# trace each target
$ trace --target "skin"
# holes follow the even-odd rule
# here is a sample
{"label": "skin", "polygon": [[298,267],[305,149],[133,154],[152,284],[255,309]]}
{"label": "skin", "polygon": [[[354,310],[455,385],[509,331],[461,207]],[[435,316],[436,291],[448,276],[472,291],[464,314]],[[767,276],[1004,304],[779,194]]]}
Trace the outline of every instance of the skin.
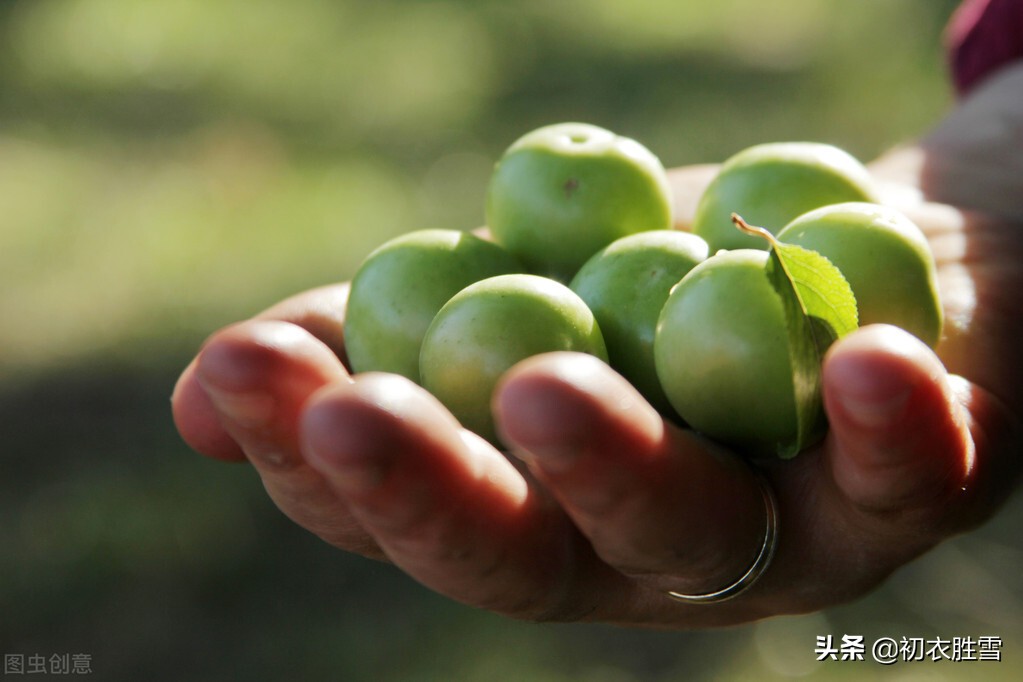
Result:
{"label": "skin", "polygon": [[[749,466],[727,450],[665,423],[635,390],[594,358],[572,353],[537,356],[517,366],[502,380],[493,403],[498,425],[521,466],[460,427],[438,402],[406,379],[392,375],[349,376],[342,362],[344,284],[308,292],[211,336],[178,381],[173,401],[175,419],[184,441],[211,457],[247,461],[258,471],[272,500],[300,525],[343,550],[391,561],[427,587],[462,602],[519,618],[544,621],[599,621],[645,627],[698,628],[747,622],[772,615],[813,611],[861,597],[895,570],[941,541],[986,521],[1017,486],[1023,437],[1023,364],[1020,360],[1023,204],[1018,187],[1020,155],[1003,138],[1023,126],[1023,69],[1021,64],[991,78],[919,143],[888,154],[871,166],[886,195],[922,227],[935,254],[946,322],[944,337],[935,352],[905,332],[886,326],[866,326],[831,347],[823,366],[824,398],[832,429],[824,442],[790,461],[772,463],[764,472],[780,499],[780,540],[773,563],[755,586],[733,601],[690,606],[666,598],[664,590],[700,592],[728,585],[750,565],[763,535],[765,510]],[[681,228],[714,167],[696,167],[672,172]]]}

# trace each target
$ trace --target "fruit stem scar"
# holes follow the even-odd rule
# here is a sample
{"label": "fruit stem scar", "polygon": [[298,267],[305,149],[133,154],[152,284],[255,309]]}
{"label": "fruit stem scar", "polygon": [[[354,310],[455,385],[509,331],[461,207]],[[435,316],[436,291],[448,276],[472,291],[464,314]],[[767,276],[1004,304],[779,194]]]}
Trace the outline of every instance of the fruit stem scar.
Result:
{"label": "fruit stem scar", "polygon": [[563,188],[566,198],[571,198],[572,196],[578,188],[580,184],[578,178],[569,178],[564,184]]}

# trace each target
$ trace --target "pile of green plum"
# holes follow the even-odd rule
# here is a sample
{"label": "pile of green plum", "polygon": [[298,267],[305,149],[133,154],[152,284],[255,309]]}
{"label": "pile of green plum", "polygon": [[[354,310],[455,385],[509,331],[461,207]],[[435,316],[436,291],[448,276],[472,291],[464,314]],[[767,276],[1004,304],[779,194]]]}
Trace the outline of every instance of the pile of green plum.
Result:
{"label": "pile of green plum", "polygon": [[[510,145],[496,165],[485,196],[488,239],[458,230],[430,229],[409,233],[382,244],[365,259],[352,280],[346,318],[346,347],[353,370],[394,372],[412,379],[436,396],[466,427],[497,443],[490,401],[499,378],[521,359],[551,351],[579,351],[599,357],[625,377],[665,416],[751,456],[782,452],[799,428],[800,409],[791,315],[786,314],[785,295],[769,276],[769,250],[785,243],[815,252],[831,263],[854,298],[858,325],[884,322],[902,327],[933,347],[943,328],[934,259],[919,228],[897,210],[881,204],[867,170],[854,157],[831,145],[805,142],[761,144],[740,152],[725,162],[700,198],[690,231],[674,229],[672,191],[660,160],[639,142],[589,124],[565,123],[536,129]],[[735,228],[736,214],[773,234],[775,245]]]}

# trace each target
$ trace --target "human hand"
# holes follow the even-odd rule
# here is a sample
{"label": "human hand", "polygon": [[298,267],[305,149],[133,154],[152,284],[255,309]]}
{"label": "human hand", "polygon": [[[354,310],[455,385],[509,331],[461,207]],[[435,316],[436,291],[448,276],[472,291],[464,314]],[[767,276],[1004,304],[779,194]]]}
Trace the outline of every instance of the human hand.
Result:
{"label": "human hand", "polygon": [[[322,288],[285,302],[257,318],[214,334],[175,390],[175,416],[185,440],[210,456],[251,461],[276,504],[299,524],[342,549],[392,561],[427,586],[466,603],[522,618],[538,620],[592,620],[661,627],[705,627],[821,608],[861,596],[894,570],[947,537],[977,524],[993,512],[1016,483],[1022,372],[1012,346],[1019,333],[1020,250],[1012,221],[928,202],[926,195],[902,189],[891,194],[927,233],[938,260],[949,330],[936,355],[907,334],[886,326],[861,329],[831,347],[824,364],[824,396],[832,427],[826,441],[791,460],[762,466],[780,506],[780,534],[774,562],[754,587],[732,601],[705,605],[683,604],[666,597],[666,591],[702,592],[728,585],[753,562],[765,530],[765,506],[750,466],[730,452],[663,421],[620,376],[587,355],[555,354],[533,358],[512,369],[495,395],[494,411],[514,460],[462,429],[432,397],[401,377],[377,374],[351,377],[342,365],[344,286]],[[714,169],[703,167],[672,172],[681,220]],[[876,167],[883,176],[896,166],[890,157]]]}

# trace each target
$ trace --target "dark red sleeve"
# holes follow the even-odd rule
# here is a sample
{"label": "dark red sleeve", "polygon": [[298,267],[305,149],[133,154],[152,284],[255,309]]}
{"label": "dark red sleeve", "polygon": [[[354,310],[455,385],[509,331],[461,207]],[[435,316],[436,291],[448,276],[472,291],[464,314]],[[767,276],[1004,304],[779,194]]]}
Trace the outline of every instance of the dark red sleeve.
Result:
{"label": "dark red sleeve", "polygon": [[964,0],[950,20],[946,35],[952,78],[959,94],[964,95],[989,75],[1011,61],[1023,58],[1023,0]]}

